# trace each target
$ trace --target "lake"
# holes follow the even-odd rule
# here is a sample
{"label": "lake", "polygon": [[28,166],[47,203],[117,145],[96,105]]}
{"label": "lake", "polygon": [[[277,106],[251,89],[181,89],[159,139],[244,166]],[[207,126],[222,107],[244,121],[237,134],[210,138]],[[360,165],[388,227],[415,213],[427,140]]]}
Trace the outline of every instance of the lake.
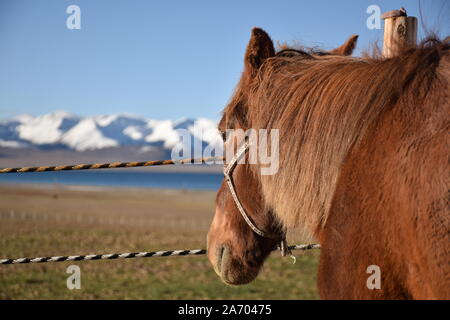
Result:
{"label": "lake", "polygon": [[207,190],[217,190],[220,186],[223,176],[221,173],[198,173],[176,172],[146,172],[142,171],[124,172],[103,171],[67,171],[51,172],[29,173],[16,173],[0,174],[0,183],[39,183],[52,184],[75,185],[104,186],[129,187],[163,188],[168,189],[184,189]]}

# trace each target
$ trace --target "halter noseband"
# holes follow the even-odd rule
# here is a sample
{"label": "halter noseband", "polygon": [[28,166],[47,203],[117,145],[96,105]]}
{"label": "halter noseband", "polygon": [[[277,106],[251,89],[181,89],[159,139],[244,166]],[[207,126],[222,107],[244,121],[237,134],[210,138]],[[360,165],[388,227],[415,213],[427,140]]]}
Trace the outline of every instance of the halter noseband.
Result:
{"label": "halter noseband", "polygon": [[229,190],[240,213],[243,218],[249,227],[257,234],[262,237],[273,239],[280,239],[279,248],[281,252],[282,256],[291,255],[291,252],[287,244],[285,231],[280,235],[269,234],[263,231],[257,227],[248,215],[242,205],[237,195],[235,187],[232,178],[232,174],[238,162],[245,154],[249,148],[251,144],[246,140],[237,151],[237,152],[232,158],[228,165],[224,166],[224,176],[228,186]]}

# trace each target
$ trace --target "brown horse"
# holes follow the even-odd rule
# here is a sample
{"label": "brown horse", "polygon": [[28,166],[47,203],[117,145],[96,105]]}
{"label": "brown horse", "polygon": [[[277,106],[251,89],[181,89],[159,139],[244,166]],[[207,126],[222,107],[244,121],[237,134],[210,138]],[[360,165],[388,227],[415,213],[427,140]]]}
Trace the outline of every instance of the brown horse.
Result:
{"label": "brown horse", "polygon": [[[308,52],[286,48],[276,53],[271,39],[262,29],[254,28],[245,54],[243,74],[219,124],[219,129],[279,129],[279,169],[275,175],[260,175],[261,164],[237,164],[232,173],[233,188],[242,206],[241,211],[225,180],[217,194],[215,215],[208,236],[208,256],[217,274],[227,284],[243,284],[252,281],[257,275],[265,259],[283,237],[284,228],[301,227],[321,243],[322,248],[318,276],[319,291],[322,298],[343,299],[421,299],[450,298],[450,292],[449,131],[450,45],[448,41],[428,40],[392,58],[368,57],[360,58],[350,57],[357,37],[353,36],[341,47],[330,52]],[[250,228],[242,215],[247,215],[253,225],[266,234],[278,234],[280,238],[260,236]],[[370,287],[368,279],[374,267],[378,270],[380,287]],[[225,144],[225,150],[235,138],[229,134]]]}

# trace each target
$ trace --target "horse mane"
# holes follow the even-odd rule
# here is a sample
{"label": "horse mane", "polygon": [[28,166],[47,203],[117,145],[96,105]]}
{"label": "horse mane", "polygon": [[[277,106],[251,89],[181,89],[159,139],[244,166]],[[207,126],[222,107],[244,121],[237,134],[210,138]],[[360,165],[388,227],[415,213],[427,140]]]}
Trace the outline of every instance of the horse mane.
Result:
{"label": "horse mane", "polygon": [[438,69],[443,58],[448,59],[450,44],[447,40],[427,39],[417,46],[406,49],[394,58],[370,57],[353,57],[329,55],[319,55],[301,50],[285,47],[272,57],[265,60],[254,79],[250,82],[244,74],[230,103],[224,111],[223,121],[237,120],[243,128],[266,129],[279,129],[280,138],[279,155],[279,172],[271,176],[260,176],[256,167],[254,171],[261,183],[262,191],[267,207],[275,212],[283,225],[290,228],[301,227],[311,233],[326,222],[341,168],[349,152],[362,138],[369,127],[375,124],[382,114],[395,106],[411,110],[421,108],[425,105],[424,101],[432,95],[436,81],[443,81],[448,89],[449,76],[442,77]]}

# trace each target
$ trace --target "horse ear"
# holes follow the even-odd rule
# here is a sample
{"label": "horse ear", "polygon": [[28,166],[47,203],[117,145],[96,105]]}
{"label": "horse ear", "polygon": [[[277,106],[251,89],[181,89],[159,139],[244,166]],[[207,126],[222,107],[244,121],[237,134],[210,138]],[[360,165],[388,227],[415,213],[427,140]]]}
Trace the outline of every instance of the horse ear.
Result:
{"label": "horse ear", "polygon": [[351,55],[355,47],[359,36],[357,35],[352,35],[343,45],[329,52],[333,55],[337,55],[346,56]]}
{"label": "horse ear", "polygon": [[271,39],[267,33],[263,30],[259,28],[253,28],[250,40],[246,50],[245,57],[245,71],[250,73],[253,77],[256,73],[264,61],[266,59],[275,55],[275,51],[273,43]]}

